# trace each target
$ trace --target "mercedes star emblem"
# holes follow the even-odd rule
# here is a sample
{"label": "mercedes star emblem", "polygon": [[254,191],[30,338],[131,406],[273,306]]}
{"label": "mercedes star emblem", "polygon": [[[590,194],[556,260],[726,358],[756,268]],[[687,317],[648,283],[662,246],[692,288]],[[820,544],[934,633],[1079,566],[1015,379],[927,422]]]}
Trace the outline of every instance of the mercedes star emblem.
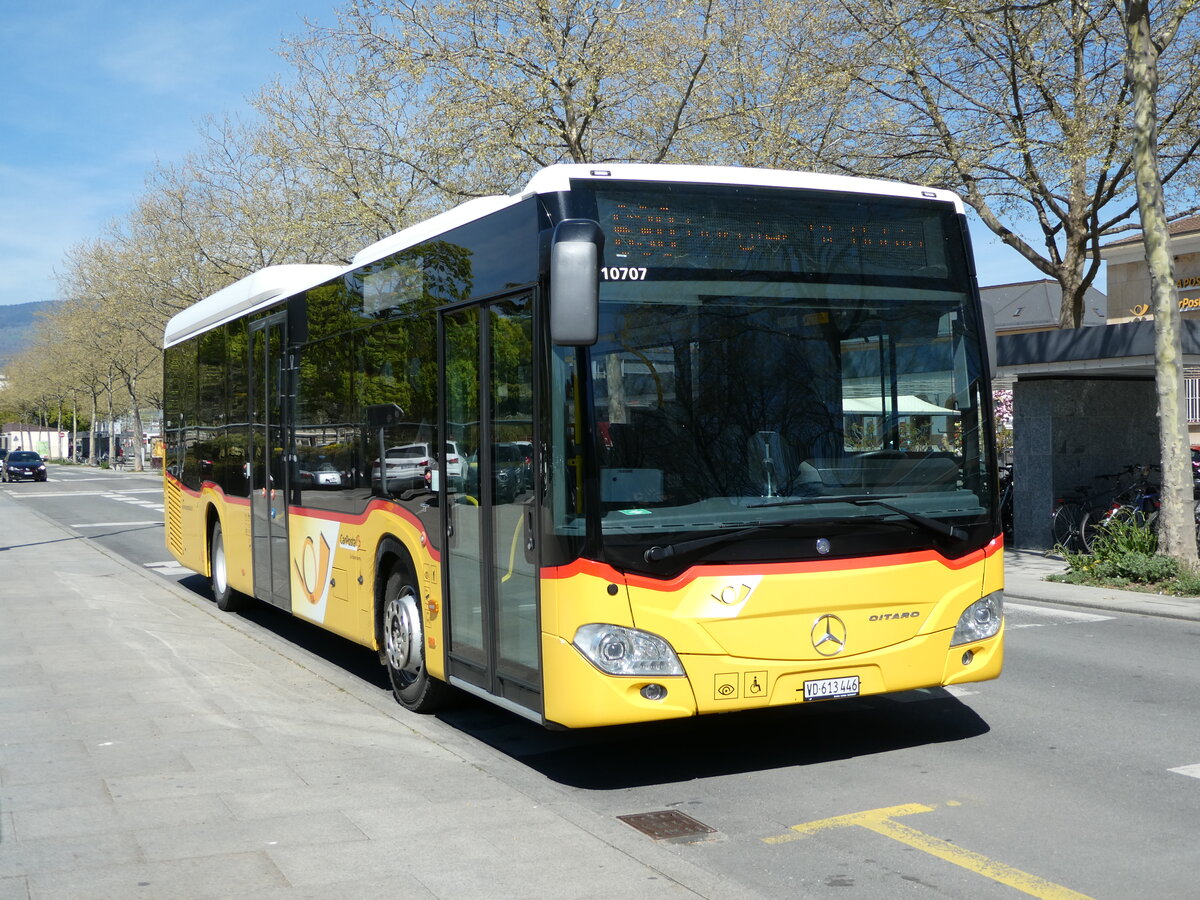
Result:
{"label": "mercedes star emblem", "polygon": [[831,614],[824,614],[817,619],[812,629],[811,635],[814,649],[823,656],[834,656],[843,650],[846,644],[847,634],[846,626],[840,618]]}

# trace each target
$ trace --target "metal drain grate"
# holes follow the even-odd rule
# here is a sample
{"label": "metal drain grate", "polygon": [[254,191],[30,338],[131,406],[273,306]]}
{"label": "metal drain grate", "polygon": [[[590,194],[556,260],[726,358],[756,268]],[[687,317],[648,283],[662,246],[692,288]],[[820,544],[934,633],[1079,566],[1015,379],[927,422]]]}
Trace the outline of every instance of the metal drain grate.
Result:
{"label": "metal drain grate", "polygon": [[652,812],[620,816],[616,817],[622,821],[656,840],[684,840],[713,834],[716,830],[683,813],[673,810],[665,810]]}

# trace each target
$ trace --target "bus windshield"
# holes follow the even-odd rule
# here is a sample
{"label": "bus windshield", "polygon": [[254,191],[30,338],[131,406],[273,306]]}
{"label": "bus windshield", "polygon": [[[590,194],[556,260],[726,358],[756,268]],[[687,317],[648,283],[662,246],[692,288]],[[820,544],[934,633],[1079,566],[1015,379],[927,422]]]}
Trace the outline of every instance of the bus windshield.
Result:
{"label": "bus windshield", "polygon": [[560,353],[564,365],[586,367],[577,381],[591,383],[587,413],[593,474],[576,515],[563,515],[562,529],[594,531],[606,557],[624,567],[654,570],[656,560],[678,555],[715,560],[800,558],[808,554],[886,552],[936,545],[952,556],[983,545],[990,536],[991,505],[981,331],[972,298],[960,222],[947,203],[753,188],[670,186],[661,196],[604,186],[595,190],[596,217],[606,232],[598,343],[578,359]]}

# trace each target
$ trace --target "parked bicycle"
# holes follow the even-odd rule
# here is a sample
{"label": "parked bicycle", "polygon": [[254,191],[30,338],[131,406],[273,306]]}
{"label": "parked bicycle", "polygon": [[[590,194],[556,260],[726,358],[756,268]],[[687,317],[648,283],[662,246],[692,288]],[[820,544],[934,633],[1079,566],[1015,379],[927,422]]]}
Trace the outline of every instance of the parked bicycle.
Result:
{"label": "parked bicycle", "polygon": [[1117,492],[1108,508],[1099,513],[1099,518],[1089,517],[1083,525],[1084,548],[1089,552],[1096,532],[1116,522],[1129,522],[1156,532],[1160,507],[1160,487],[1149,480],[1150,471],[1160,470],[1158,466],[1135,464],[1124,468],[1117,476],[1132,474],[1136,476],[1133,482]]}
{"label": "parked bicycle", "polygon": [[1098,503],[1099,497],[1087,484],[1072,489],[1072,493],[1056,498],[1051,514],[1052,533],[1055,546],[1073,552],[1086,551],[1090,549],[1090,534],[1088,530],[1089,521],[1093,530],[1105,508]]}

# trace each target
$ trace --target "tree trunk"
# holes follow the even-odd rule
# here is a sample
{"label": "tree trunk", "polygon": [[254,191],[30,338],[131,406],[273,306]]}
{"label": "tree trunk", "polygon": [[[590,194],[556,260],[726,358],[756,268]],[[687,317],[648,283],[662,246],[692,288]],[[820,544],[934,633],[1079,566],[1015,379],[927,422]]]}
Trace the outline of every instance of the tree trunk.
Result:
{"label": "tree trunk", "polygon": [[1156,386],[1163,477],[1159,523],[1159,550],[1195,570],[1198,563],[1194,514],[1192,469],[1186,420],[1180,316],[1176,298],[1174,273],[1158,161],[1156,105],[1158,49],[1150,29],[1148,0],[1127,0],[1127,71],[1134,104],[1133,154],[1138,200],[1146,258],[1151,280],[1151,306],[1154,311]]}
{"label": "tree trunk", "polygon": [[91,398],[91,415],[89,421],[89,437],[88,460],[89,464],[93,466],[97,464],[97,445],[98,443],[96,425],[98,412],[98,395],[93,391]]}
{"label": "tree trunk", "polygon": [[108,445],[107,450],[108,465],[115,466],[117,454],[117,443],[112,386],[111,378],[110,376],[107,392]]}

